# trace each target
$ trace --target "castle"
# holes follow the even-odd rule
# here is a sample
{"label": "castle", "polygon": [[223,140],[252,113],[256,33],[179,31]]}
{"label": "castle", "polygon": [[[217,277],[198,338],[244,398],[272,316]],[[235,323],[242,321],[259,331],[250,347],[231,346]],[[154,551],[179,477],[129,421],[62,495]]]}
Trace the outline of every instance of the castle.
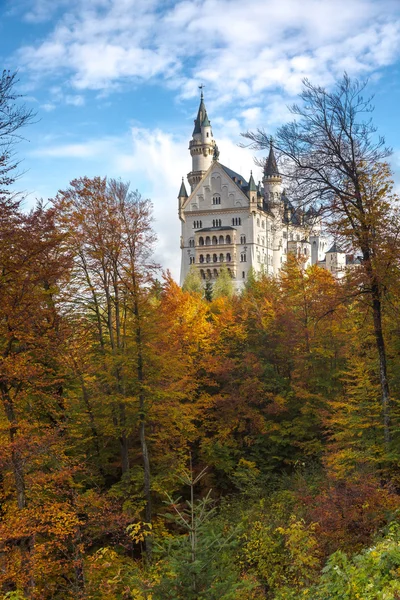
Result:
{"label": "castle", "polygon": [[321,220],[316,210],[311,207],[306,211],[295,209],[282,188],[282,178],[278,170],[271,140],[268,158],[265,163],[262,183],[256,183],[251,172],[248,180],[225,166],[219,160],[219,154],[205,106],[202,90],[200,103],[189,148],[192,159],[192,170],[186,175],[191,190],[188,195],[183,178],[178,197],[181,226],[181,285],[193,264],[204,282],[215,282],[222,266],[226,266],[237,288],[241,288],[246,281],[250,268],[256,273],[261,271],[271,275],[278,274],[289,252],[302,257],[306,266],[317,264],[326,268],[338,276],[344,272],[347,256],[335,244],[327,252],[327,239],[321,234]]}

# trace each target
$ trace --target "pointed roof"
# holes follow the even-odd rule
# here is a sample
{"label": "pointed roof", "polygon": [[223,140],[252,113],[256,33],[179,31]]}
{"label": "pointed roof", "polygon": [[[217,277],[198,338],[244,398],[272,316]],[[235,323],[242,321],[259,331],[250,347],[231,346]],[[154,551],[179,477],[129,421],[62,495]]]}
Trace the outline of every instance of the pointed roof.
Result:
{"label": "pointed roof", "polygon": [[201,133],[201,126],[205,117],[208,119],[204,101],[203,91],[201,91],[201,94],[200,103],[197,116],[194,122],[195,123],[193,133],[193,135]]}
{"label": "pointed roof", "polygon": [[257,187],[254,180],[252,173],[252,170],[251,172],[249,182],[248,190],[252,192],[257,192]]}
{"label": "pointed roof", "polygon": [[267,176],[279,176],[279,173],[273,149],[273,141],[271,137],[270,142],[270,146],[269,155],[264,168],[264,175]]}
{"label": "pointed roof", "polygon": [[184,183],[184,179],[182,176],[182,181],[178,197],[179,198],[183,197],[186,198],[188,197],[187,191]]}
{"label": "pointed roof", "polygon": [[202,127],[212,126],[211,125],[211,124],[208,117],[207,112],[205,112],[205,114],[202,124],[201,123]]}
{"label": "pointed roof", "polygon": [[339,247],[335,241],[334,243],[330,249],[326,252],[326,254],[333,253],[345,253],[344,250]]}

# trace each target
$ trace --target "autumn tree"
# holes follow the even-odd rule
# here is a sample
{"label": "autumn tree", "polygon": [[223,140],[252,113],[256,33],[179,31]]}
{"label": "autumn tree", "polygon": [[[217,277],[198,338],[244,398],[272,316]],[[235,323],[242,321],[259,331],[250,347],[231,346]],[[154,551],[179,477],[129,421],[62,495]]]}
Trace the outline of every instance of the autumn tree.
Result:
{"label": "autumn tree", "polygon": [[[281,158],[283,174],[289,183],[293,196],[303,206],[321,202],[330,226],[331,231],[344,239],[348,248],[362,253],[361,279],[358,290],[368,298],[373,321],[376,349],[379,362],[379,376],[386,448],[390,440],[390,395],[387,368],[387,352],[383,328],[382,305],[385,288],[395,269],[398,221],[391,201],[392,183],[390,179],[390,168],[383,162],[391,152],[384,145],[384,139],[376,136],[376,129],[369,117],[373,109],[370,99],[364,99],[362,95],[365,85],[344,75],[333,90],[329,91],[304,80],[301,104],[290,107],[295,120],[279,128],[273,144]],[[254,149],[266,149],[271,142],[264,130],[244,134]]]}

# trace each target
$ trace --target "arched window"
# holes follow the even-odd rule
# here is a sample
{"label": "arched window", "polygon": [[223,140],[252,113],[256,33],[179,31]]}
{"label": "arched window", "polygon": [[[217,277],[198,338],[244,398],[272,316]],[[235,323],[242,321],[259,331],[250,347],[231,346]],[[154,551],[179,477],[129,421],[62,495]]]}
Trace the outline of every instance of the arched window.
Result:
{"label": "arched window", "polygon": [[199,222],[199,226],[201,229],[202,225],[202,221]]}
{"label": "arched window", "polygon": [[241,223],[241,218],[238,218],[238,224],[240,227]]}
{"label": "arched window", "polygon": [[202,253],[199,258],[200,263],[203,263],[204,261],[204,256]]}
{"label": "arched window", "polygon": [[221,234],[219,237],[219,244],[224,244],[224,238]]}
{"label": "arched window", "polygon": [[231,277],[232,277],[232,273],[230,268],[228,268],[228,272],[230,276]]}
{"label": "arched window", "polygon": [[219,256],[219,261],[222,262],[224,261],[224,255],[221,253]]}
{"label": "arched window", "polygon": [[232,218],[232,226],[236,225],[235,224],[235,220],[236,219]]}
{"label": "arched window", "polygon": [[214,278],[216,279],[218,276],[218,271],[219,270],[215,269],[213,271]]}
{"label": "arched window", "polygon": [[231,238],[228,234],[226,237],[226,244],[231,244]]}
{"label": "arched window", "polygon": [[200,275],[202,279],[205,279],[205,273],[203,269],[200,270]]}
{"label": "arched window", "polygon": [[217,205],[221,204],[221,200],[220,196],[214,196],[213,199],[213,205]]}
{"label": "arched window", "polygon": [[206,262],[209,263],[211,259],[211,258],[209,254],[207,254],[206,257]]}
{"label": "arched window", "polygon": [[247,262],[247,258],[245,253],[242,253],[241,256],[241,262]]}
{"label": "arched window", "polygon": [[207,236],[205,240],[205,245],[211,245],[211,240],[209,236]]}
{"label": "arched window", "polygon": [[242,244],[246,244],[246,238],[243,234],[240,239],[240,243]]}
{"label": "arched window", "polygon": [[209,269],[207,269],[207,279],[210,280],[211,278],[211,270]]}
{"label": "arched window", "polygon": [[217,262],[218,258],[217,260],[217,254],[213,254],[213,262]]}
{"label": "arched window", "polygon": [[231,262],[231,255],[232,254],[228,253],[226,255],[226,260],[227,262]]}
{"label": "arched window", "polygon": [[204,246],[204,239],[205,238],[201,237],[199,239],[199,244],[200,246]]}
{"label": "arched window", "polygon": [[218,244],[218,240],[216,236],[213,236],[212,241],[212,245],[216,245]]}

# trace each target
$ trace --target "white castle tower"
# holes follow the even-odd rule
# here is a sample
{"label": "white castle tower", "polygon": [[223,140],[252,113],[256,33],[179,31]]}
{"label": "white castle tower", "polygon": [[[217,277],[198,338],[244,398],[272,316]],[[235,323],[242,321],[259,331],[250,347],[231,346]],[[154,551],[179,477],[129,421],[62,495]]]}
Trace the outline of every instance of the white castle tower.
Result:
{"label": "white castle tower", "polygon": [[194,122],[194,128],[191,141],[189,143],[189,148],[192,159],[192,170],[187,176],[192,192],[196,185],[202,178],[205,173],[212,164],[216,146],[213,136],[211,126],[204,103],[203,89],[201,85],[201,98],[197,116]]}

